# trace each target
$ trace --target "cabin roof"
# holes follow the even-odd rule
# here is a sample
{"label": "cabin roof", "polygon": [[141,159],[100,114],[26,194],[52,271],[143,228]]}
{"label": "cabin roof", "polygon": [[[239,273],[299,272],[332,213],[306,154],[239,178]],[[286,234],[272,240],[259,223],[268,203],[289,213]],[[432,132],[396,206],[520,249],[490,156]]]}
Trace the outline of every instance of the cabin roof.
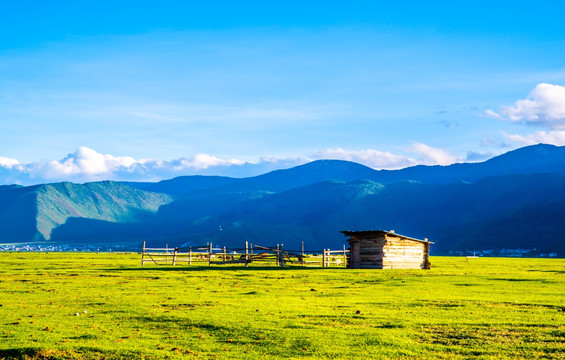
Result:
{"label": "cabin roof", "polygon": [[419,242],[424,243],[428,243],[432,244],[434,243],[427,240],[428,239],[423,240],[410,237],[398,234],[393,231],[379,230],[352,231],[344,230],[340,232],[347,236],[354,237],[358,237],[359,235],[364,236],[384,235],[388,235],[395,236],[400,238]]}

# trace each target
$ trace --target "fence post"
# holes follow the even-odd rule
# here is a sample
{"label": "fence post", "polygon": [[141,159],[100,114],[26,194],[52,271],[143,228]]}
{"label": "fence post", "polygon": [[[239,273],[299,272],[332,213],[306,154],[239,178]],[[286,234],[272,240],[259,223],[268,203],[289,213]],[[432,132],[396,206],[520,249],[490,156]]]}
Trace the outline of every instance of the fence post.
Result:
{"label": "fence post", "polygon": [[210,241],[209,245],[208,256],[209,264],[207,265],[211,266],[212,257],[211,259],[212,253],[212,244]]}
{"label": "fence post", "polygon": [[145,241],[143,241],[143,245],[142,256],[141,262],[142,266],[144,265],[145,249]]}
{"label": "fence post", "polygon": [[223,263],[225,266],[226,262],[226,248],[227,247],[223,246]]}
{"label": "fence post", "polygon": [[279,252],[280,247],[279,244],[277,244],[276,249],[277,249],[276,254],[276,266],[279,266],[280,264],[280,250]]}
{"label": "fence post", "polygon": [[245,244],[245,267],[248,267],[249,253],[248,245],[248,241],[246,241]]}
{"label": "fence post", "polygon": [[281,244],[280,249],[280,266],[283,267],[284,267],[285,262],[284,257],[284,251],[283,244]]}
{"label": "fence post", "polygon": [[343,257],[344,267],[347,267],[347,263],[346,248],[345,243],[343,246]]}
{"label": "fence post", "polygon": [[302,241],[301,244],[301,253],[302,259],[301,263],[304,267],[305,263],[304,256],[305,256],[304,251],[304,241]]}
{"label": "fence post", "polygon": [[251,242],[250,247],[250,254],[253,255],[254,254],[253,249],[253,245]]}
{"label": "fence post", "polygon": [[173,256],[172,265],[175,266],[176,256],[177,256],[178,248],[176,247],[175,246]]}
{"label": "fence post", "polygon": [[188,264],[189,266],[192,265],[192,247],[190,247],[189,250],[189,259]]}
{"label": "fence post", "polygon": [[322,266],[323,268],[326,267],[326,250],[324,247],[322,257]]}

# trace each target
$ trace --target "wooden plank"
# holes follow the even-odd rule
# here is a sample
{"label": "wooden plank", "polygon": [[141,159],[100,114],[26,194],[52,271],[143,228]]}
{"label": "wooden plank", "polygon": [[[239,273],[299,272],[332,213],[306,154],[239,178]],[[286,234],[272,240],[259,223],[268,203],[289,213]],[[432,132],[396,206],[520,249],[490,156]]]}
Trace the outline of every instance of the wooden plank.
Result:
{"label": "wooden plank", "polygon": [[210,267],[212,260],[212,254],[213,250],[212,247],[212,243],[209,243],[208,256],[208,264]]}
{"label": "wooden plank", "polygon": [[423,259],[424,257],[423,255],[419,254],[386,254],[382,257],[384,257],[392,259],[396,258],[401,259],[407,259],[412,258],[417,259],[415,258]]}
{"label": "wooden plank", "polygon": [[364,269],[381,269],[383,268],[382,265],[373,265],[365,264],[361,264],[359,268]]}
{"label": "wooden plank", "polygon": [[425,258],[421,255],[401,255],[387,254],[383,257],[385,258],[394,259],[422,259]]}
{"label": "wooden plank", "polygon": [[423,246],[416,247],[410,246],[389,245],[388,245],[387,245],[382,248],[387,249],[395,249],[399,250],[403,249],[408,250],[415,251],[415,250],[424,252],[423,251],[425,250]]}
{"label": "wooden plank", "polygon": [[350,253],[350,257],[348,258],[349,262],[348,263],[348,267],[353,269],[361,267],[360,266],[360,245],[359,241],[351,241],[350,244],[351,248]]}
{"label": "wooden plank", "polygon": [[423,254],[415,253],[388,253],[388,252],[384,254],[385,257],[394,258],[411,258],[409,257],[418,258],[422,258],[424,257]]}
{"label": "wooden plank", "polygon": [[405,253],[424,254],[424,250],[423,252],[421,249],[401,248],[386,248],[386,246],[383,250],[384,252],[389,253],[398,253],[400,254]]}
{"label": "wooden plank", "polygon": [[386,262],[395,263],[420,263],[424,262],[424,259],[420,258],[404,259],[387,259],[389,258],[385,259]]}
{"label": "wooden plank", "polygon": [[383,252],[361,252],[359,256],[365,256],[363,257],[373,256],[378,257],[382,257],[386,254]]}
{"label": "wooden plank", "polygon": [[402,261],[386,259],[382,262],[393,264],[399,264],[416,263],[423,263],[425,262],[421,259],[412,260],[406,261]]}
{"label": "wooden plank", "polygon": [[417,263],[421,264],[425,262],[420,259],[419,260],[405,261],[391,261],[387,259],[386,259],[382,262],[390,264],[404,264]]}
{"label": "wooden plank", "polygon": [[400,244],[406,246],[423,246],[425,243],[415,241],[403,240],[388,239],[386,242],[388,243],[386,244]]}
{"label": "wooden plank", "polygon": [[380,257],[381,258],[375,257],[360,257],[359,260],[361,262],[376,261],[380,261],[382,262],[384,258]]}
{"label": "wooden plank", "polygon": [[421,267],[419,266],[411,266],[393,265],[383,265],[383,269],[421,269]]}
{"label": "wooden plank", "polygon": [[[337,253],[341,254],[345,251],[343,250],[329,250],[329,248],[326,252],[331,254],[332,253]],[[347,252],[349,252],[349,250],[344,250]]]}

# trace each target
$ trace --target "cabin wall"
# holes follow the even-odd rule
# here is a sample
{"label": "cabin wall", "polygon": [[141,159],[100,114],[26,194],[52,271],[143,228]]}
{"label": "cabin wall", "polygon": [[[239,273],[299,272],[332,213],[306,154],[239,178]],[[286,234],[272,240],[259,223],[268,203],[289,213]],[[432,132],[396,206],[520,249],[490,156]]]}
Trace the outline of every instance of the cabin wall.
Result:
{"label": "cabin wall", "polygon": [[370,268],[381,269],[385,268],[392,269],[429,269],[429,244],[405,239],[388,235],[359,238],[352,238],[348,240],[352,249],[348,258],[348,267],[353,268]]}
{"label": "cabin wall", "polygon": [[380,269],[383,268],[383,248],[385,244],[386,240],[384,236],[380,237],[376,237],[360,239],[358,243],[359,243],[359,256],[360,268],[376,268]]}
{"label": "cabin wall", "polygon": [[387,240],[383,250],[384,254],[383,263],[383,268],[398,269],[398,268],[407,269],[421,269],[426,268],[426,264],[428,259],[427,248],[426,244],[421,242],[413,241],[396,237],[387,236]]}
{"label": "cabin wall", "polygon": [[383,265],[383,247],[387,239],[383,236],[373,236],[375,237],[353,238],[348,239],[351,248],[349,257],[348,258],[348,267],[353,268],[373,268],[382,269]]}

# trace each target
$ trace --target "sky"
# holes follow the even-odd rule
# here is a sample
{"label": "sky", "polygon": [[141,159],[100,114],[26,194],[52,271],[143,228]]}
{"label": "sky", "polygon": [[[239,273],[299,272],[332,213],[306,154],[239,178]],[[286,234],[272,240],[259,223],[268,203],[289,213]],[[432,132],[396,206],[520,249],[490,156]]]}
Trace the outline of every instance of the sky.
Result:
{"label": "sky", "polygon": [[378,169],[397,169],[420,164],[431,165],[481,161],[520,147],[538,143],[565,145],[565,28],[562,21],[565,5],[562,1],[403,1],[382,3],[377,1],[242,2],[137,1],[0,1],[0,184],[31,184],[62,181],[82,182],[108,180],[157,181],[183,175],[251,176],[320,159],[350,160]]}

